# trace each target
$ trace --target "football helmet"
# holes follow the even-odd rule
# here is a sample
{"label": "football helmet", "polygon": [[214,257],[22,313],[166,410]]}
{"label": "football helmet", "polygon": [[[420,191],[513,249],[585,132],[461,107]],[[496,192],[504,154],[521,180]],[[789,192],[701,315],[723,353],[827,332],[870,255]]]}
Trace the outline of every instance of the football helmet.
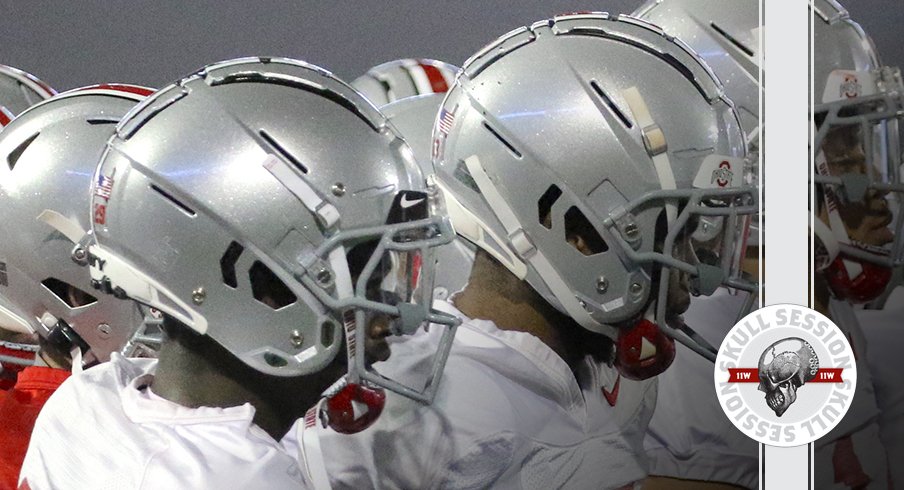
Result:
{"label": "football helmet", "polygon": [[[746,143],[738,116],[710,69],[689,49],[649,23],[629,17],[600,13],[565,15],[514,30],[481,50],[466,62],[444,102],[434,128],[435,170],[457,232],[496,258],[518,277],[527,281],[547,301],[588,330],[608,335],[623,352],[615,357],[636,364],[619,366],[626,377],[649,377],[666,368],[675,348],[656,339],[664,332],[712,360],[716,353],[680,327],[670,325],[666,309],[670,274],[690,275],[690,288],[699,294],[711,294],[721,284],[752,292],[757,286],[741,277],[739,269],[747,234],[747,217],[757,211],[757,189],[744,162]],[[686,241],[701,217],[720,217],[725,224],[709,241],[707,261],[697,260]]]}
{"label": "football helmet", "polygon": [[[155,93],[121,121],[97,169],[92,190],[93,242],[87,248],[94,287],[120,297],[127,297],[154,308],[215,341],[253,369],[273,376],[298,376],[322,370],[337,354],[345,334],[349,364],[348,383],[367,382],[425,402],[431,400],[458,322],[454,317],[431,310],[433,247],[451,240],[454,235],[435,190],[427,187],[410,150],[381,114],[354,89],[317,66],[282,58],[245,58],[213,64]],[[389,316],[391,333],[404,336],[429,323],[448,326],[426,386],[409,386],[385,377],[371,367],[364,356],[366,329],[373,315]]]}
{"label": "football helmet", "polygon": [[[759,52],[762,29],[759,14],[759,2],[755,0],[742,0],[729,3],[719,0],[649,0],[632,15],[656,24],[668,34],[686,42],[712,70],[723,84],[725,93],[738,111],[748,142],[748,160],[754,174],[752,178],[757,180],[760,140],[762,129],[759,114],[759,104],[764,92],[758,78],[762,60]],[[762,214],[752,220],[749,244],[758,245]],[[711,219],[706,223],[709,230],[718,230],[718,219]],[[739,319],[747,313],[743,311]]]}
{"label": "football helmet", "polygon": [[12,67],[0,65],[0,127],[5,126],[12,117],[20,113],[29,107],[56,94],[56,91],[33,75]]}
{"label": "football helmet", "polygon": [[821,214],[830,233],[819,237],[821,243],[836,241],[825,248],[839,250],[838,255],[820,266],[834,297],[856,303],[865,303],[877,298],[887,289],[894,267],[901,264],[904,256],[904,238],[901,233],[904,216],[904,190],[900,178],[901,152],[898,122],[904,115],[904,86],[899,69],[882,65],[871,40],[841,5],[832,0],[816,0],[811,7],[814,18],[813,104],[816,199],[815,214]]}
{"label": "football helmet", "polygon": [[669,34],[687,43],[713,71],[723,84],[725,93],[734,104],[740,116],[742,126],[751,145],[756,149],[760,131],[759,102],[762,95],[762,88],[758,80],[761,61],[759,50],[762,28],[759,18],[759,4],[757,0],[742,0],[727,4],[721,0],[649,0],[635,11],[634,16],[652,22]]}
{"label": "football helmet", "polygon": [[437,93],[445,93],[452,84],[458,70],[457,66],[431,59],[399,59],[384,63],[370,69],[363,75],[351,82],[352,86],[379,108],[386,104],[412,96]]}
{"label": "football helmet", "polygon": [[119,119],[152,91],[138,87],[114,85],[104,85],[70,91],[33,106],[15,118],[0,134],[0,153],[5,164],[0,166],[0,199],[4,213],[2,241],[0,245],[0,264],[4,269],[4,280],[0,281],[0,292],[16,309],[6,309],[16,324],[43,337],[48,344],[66,354],[76,349],[75,356],[81,356],[84,366],[107,360],[112,352],[120,351],[141,322],[142,315],[135,305],[92,295],[88,270],[71,259],[75,244],[70,240],[80,238],[80,232],[60,233],[59,229],[67,230],[65,223],[77,230],[88,230],[88,192],[95,167]]}
{"label": "football helmet", "polygon": [[[382,111],[411,147],[424,174],[429,178],[433,175],[432,154],[432,128],[446,93],[439,93],[407,97],[381,107]],[[461,238],[457,238],[450,244],[436,249],[436,268],[434,286],[434,299],[445,300],[464,289],[468,282],[475,257],[475,247],[473,243]]]}

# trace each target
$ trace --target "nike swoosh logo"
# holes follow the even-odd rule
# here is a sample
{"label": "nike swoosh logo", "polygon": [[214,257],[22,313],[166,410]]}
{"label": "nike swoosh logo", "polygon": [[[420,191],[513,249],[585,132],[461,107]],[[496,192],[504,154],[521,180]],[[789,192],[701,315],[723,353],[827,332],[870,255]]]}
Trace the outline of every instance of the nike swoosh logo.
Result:
{"label": "nike swoosh logo", "polygon": [[621,376],[619,373],[613,388],[610,392],[604,387],[600,388],[604,397],[610,406],[614,407],[617,401],[619,390]]}
{"label": "nike swoosh logo", "polygon": [[400,204],[403,209],[408,208],[423,202],[426,198],[421,198],[417,199],[409,200],[407,194],[403,195],[400,201]]}

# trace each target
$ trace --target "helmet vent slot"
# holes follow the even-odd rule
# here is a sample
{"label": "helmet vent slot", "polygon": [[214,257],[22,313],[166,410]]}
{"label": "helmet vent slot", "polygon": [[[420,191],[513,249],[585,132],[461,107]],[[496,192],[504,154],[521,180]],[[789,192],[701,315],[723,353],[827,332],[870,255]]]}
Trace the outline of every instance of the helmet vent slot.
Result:
{"label": "helmet vent slot", "polygon": [[97,298],[78,288],[56,278],[48,278],[40,283],[56,297],[63,302],[70,308],[76,308],[89,305],[97,302]]}
{"label": "helmet vent slot", "polygon": [[612,112],[622,123],[625,126],[629,129],[633,127],[633,124],[627,116],[612,100],[601,88],[596,80],[591,80],[590,84],[596,93],[603,101]]}
{"label": "helmet vent slot", "polygon": [[172,195],[154,184],[149,185],[152,190],[186,214],[191,217],[195,217],[197,214],[195,211],[185,204],[177,199]]}
{"label": "helmet vent slot", "polygon": [[117,119],[109,118],[91,118],[86,120],[87,124],[92,125],[103,125],[116,124],[119,122]]}
{"label": "helmet vent slot", "polygon": [[551,185],[538,201],[538,219],[540,224],[548,229],[552,229],[552,220],[551,211],[552,207],[562,194],[562,191],[555,185]]}
{"label": "helmet vent slot", "polygon": [[713,22],[709,23],[713,29],[719,34],[732,44],[743,52],[750,57],[754,57],[755,53],[753,51]]}
{"label": "helmet vent slot", "polygon": [[299,89],[316,94],[341,106],[353,113],[373,130],[379,132],[378,126],[365,115],[354,101],[350,100],[343,95],[330,88],[294,77],[256,72],[241,72],[214,79],[208,83],[212,87],[241,83],[260,83],[278,85]]}
{"label": "helmet vent slot", "polygon": [[7,157],[7,162],[10,170],[13,170],[18,160],[24,152],[36,139],[41,133],[36,133],[24,141],[11,152],[9,154]]}
{"label": "helmet vent slot", "polygon": [[486,129],[510,151],[516,158],[521,159],[523,155],[507,140],[489,125],[488,123],[484,122],[483,125]]}
{"label": "helmet vent slot", "polygon": [[577,251],[586,256],[590,256],[605,252],[609,249],[606,242],[580,209],[573,205],[565,214],[565,231],[567,240]]}
{"label": "helmet vent slot", "polygon": [[232,288],[237,288],[237,278],[235,268],[236,263],[245,248],[237,242],[232,241],[220,260],[221,273],[225,284]]}
{"label": "helmet vent slot", "polygon": [[259,134],[273,150],[277,152],[305,175],[309,172],[308,168],[302,163],[283,146],[264,130],[260,130]]}
{"label": "helmet vent slot", "polygon": [[296,295],[265,265],[259,261],[255,261],[249,271],[249,276],[253,295],[256,300],[276,310],[292,304],[297,300]]}

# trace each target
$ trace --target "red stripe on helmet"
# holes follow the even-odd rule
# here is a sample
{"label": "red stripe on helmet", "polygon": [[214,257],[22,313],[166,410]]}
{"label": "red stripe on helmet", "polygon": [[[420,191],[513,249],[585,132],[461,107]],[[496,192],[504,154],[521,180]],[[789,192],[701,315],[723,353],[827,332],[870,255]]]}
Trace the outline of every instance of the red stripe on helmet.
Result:
{"label": "red stripe on helmet", "polygon": [[0,106],[0,127],[4,127],[10,123],[13,117],[11,113],[4,107]]}
{"label": "red stripe on helmet", "polygon": [[421,63],[417,63],[424,71],[431,85],[432,90],[436,93],[443,93],[447,92],[449,88],[447,83],[440,70],[434,66]]}
{"label": "red stripe on helmet", "polygon": [[95,90],[97,89],[104,90],[110,90],[134,94],[144,97],[151,96],[154,92],[154,90],[145,87],[129,84],[109,83],[111,84],[99,84],[80,88],[75,91]]}

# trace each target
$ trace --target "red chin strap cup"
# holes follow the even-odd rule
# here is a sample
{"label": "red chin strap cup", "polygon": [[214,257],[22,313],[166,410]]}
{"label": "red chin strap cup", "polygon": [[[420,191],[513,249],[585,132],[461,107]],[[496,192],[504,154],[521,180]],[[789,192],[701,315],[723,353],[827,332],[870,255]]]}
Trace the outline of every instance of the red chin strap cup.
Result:
{"label": "red chin strap cup", "polygon": [[[876,299],[885,291],[892,277],[892,269],[864,261],[838,256],[825,271],[825,276],[832,292],[837,298],[857,303],[866,303]],[[851,280],[844,265],[844,259],[859,264],[863,271]]]}
{"label": "red chin strap cup", "polygon": [[359,384],[350,383],[326,400],[325,408],[328,424],[334,431],[345,434],[353,434],[364,430],[374,423],[382,412],[385,405],[386,397],[384,390]]}
{"label": "red chin strap cup", "polygon": [[620,329],[616,345],[616,356],[615,367],[623,377],[634,380],[644,380],[658,375],[665,371],[674,360],[676,354],[674,340],[663,333],[656,324],[646,319],[640,319],[633,327]]}

